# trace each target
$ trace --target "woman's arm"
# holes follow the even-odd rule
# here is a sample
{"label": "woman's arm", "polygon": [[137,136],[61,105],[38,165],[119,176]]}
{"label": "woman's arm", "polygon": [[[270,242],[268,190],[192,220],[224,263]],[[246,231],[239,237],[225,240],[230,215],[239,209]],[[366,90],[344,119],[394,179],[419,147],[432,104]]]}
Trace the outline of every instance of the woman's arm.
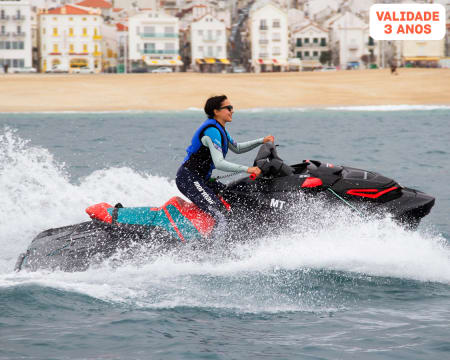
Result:
{"label": "woman's arm", "polygon": [[263,144],[263,138],[258,139],[245,142],[237,143],[233,141],[233,142],[229,141],[229,149],[235,153],[239,154],[247,152],[257,147],[262,144]]}
{"label": "woman's arm", "polygon": [[209,148],[211,155],[213,161],[216,169],[221,170],[227,172],[248,172],[249,167],[242,165],[236,164],[229,162],[224,159],[221,147],[217,144],[213,143],[210,137],[205,135],[201,140],[203,145],[207,146]]}

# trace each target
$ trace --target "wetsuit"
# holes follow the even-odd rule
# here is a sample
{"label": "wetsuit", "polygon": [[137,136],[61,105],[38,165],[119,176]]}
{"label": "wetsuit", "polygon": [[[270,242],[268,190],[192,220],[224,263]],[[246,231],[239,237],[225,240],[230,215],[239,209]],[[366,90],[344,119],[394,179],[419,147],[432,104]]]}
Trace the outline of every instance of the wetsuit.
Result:
{"label": "wetsuit", "polygon": [[201,209],[213,216],[216,220],[216,232],[221,233],[226,230],[226,220],[224,214],[227,211],[223,203],[217,194],[226,186],[218,181],[209,181],[214,168],[228,172],[246,172],[249,167],[232,163],[225,160],[229,148],[234,153],[243,153],[251,150],[263,143],[263,138],[242,143],[236,143],[222,125],[214,119],[207,119],[197,130],[194,135],[190,146],[186,149],[187,155],[184,160],[177,173],[176,182],[178,189],[188,198]]}

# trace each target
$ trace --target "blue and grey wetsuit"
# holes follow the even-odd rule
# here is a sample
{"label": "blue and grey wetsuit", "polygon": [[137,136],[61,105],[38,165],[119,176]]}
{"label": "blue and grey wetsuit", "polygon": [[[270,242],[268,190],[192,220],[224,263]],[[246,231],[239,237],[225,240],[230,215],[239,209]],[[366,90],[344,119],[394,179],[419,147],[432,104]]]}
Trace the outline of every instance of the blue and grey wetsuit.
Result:
{"label": "blue and grey wetsuit", "polygon": [[208,181],[214,168],[228,172],[243,172],[247,171],[248,167],[243,165],[234,164],[225,160],[229,148],[233,153],[243,153],[251,150],[263,143],[263,138],[242,143],[236,143],[223,126],[214,119],[207,119],[197,130],[194,135],[190,146],[186,149],[187,155],[177,173],[176,182],[178,189],[188,198],[201,209],[215,217],[218,229],[226,226],[226,222],[223,214],[226,210],[224,205],[217,195],[218,192],[224,188],[223,184],[217,181],[212,182]]}

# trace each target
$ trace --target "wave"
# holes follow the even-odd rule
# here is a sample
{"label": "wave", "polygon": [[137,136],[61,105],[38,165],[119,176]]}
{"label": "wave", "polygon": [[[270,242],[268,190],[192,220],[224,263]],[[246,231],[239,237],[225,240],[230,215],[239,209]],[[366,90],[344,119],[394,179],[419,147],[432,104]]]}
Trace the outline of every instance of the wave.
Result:
{"label": "wave", "polygon": [[326,107],[325,110],[342,111],[401,111],[422,110],[426,111],[435,110],[450,110],[450,105],[369,105],[367,106],[352,106],[330,107]]}

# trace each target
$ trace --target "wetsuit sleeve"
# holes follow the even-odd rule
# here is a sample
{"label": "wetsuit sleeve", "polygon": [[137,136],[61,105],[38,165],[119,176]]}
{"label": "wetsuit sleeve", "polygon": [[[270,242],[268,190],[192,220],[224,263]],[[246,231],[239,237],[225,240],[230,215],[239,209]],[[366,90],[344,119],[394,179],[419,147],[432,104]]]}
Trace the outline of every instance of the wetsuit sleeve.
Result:
{"label": "wetsuit sleeve", "polygon": [[[222,151],[221,144],[219,145],[215,142],[208,136],[207,136],[205,131],[205,135],[201,139],[203,145],[209,148],[214,165],[216,169],[221,170],[227,172],[246,172],[248,168],[247,166],[236,164],[229,162],[224,159]],[[216,130],[219,135],[220,137],[220,133]]]}
{"label": "wetsuit sleeve", "polygon": [[229,149],[235,153],[239,154],[247,152],[257,147],[263,143],[264,138],[262,138],[245,142],[238,143],[230,136],[228,132],[227,133],[227,134],[229,142]]}

